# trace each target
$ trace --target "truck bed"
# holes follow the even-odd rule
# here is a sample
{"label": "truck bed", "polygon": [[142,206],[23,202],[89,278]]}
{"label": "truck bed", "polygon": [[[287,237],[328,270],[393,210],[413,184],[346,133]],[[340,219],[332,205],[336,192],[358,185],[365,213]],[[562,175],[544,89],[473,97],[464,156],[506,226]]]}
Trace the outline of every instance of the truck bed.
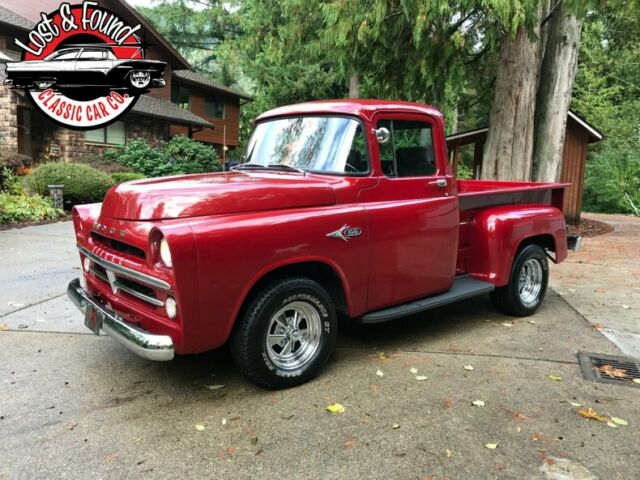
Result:
{"label": "truck bed", "polygon": [[539,204],[552,205],[561,210],[563,206],[564,189],[570,184],[558,183],[524,182],[479,180],[457,180],[459,204],[461,215],[461,222],[468,216],[463,213],[486,207],[507,204]]}

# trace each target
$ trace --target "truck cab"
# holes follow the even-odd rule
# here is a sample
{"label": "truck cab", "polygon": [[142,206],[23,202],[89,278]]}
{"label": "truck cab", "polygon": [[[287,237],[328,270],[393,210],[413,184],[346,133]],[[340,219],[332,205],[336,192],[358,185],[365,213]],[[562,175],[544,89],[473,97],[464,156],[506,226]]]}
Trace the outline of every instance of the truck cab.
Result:
{"label": "truck cab", "polygon": [[330,356],[335,340],[338,319],[368,323],[386,321],[489,292],[497,307],[509,315],[533,315],[543,300],[548,281],[548,258],[560,263],[580,241],[568,237],[561,209],[565,184],[456,180],[447,159],[443,117],[435,108],[414,103],[371,100],[313,102],[274,109],[258,117],[242,163],[229,172],[142,180],[122,184],[110,190],[102,204],[75,207],[74,220],[83,270],[83,278],[69,284],[69,295],[85,314],[85,322],[95,333],[102,329],[136,353],[155,360],[169,360],[175,355],[208,351],[228,342],[238,368],[255,383],[272,389],[301,384],[317,374]]}

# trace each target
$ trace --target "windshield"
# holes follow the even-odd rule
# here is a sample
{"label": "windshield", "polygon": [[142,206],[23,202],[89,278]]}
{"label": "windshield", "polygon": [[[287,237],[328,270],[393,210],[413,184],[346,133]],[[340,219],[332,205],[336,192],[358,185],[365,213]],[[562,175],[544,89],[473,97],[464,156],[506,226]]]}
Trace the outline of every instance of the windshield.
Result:
{"label": "windshield", "polygon": [[248,143],[245,159],[246,163],[256,167],[273,167],[282,166],[311,171],[339,173],[365,173],[369,171],[369,166],[364,131],[359,121],[350,117],[304,116],[265,121],[257,125]]}

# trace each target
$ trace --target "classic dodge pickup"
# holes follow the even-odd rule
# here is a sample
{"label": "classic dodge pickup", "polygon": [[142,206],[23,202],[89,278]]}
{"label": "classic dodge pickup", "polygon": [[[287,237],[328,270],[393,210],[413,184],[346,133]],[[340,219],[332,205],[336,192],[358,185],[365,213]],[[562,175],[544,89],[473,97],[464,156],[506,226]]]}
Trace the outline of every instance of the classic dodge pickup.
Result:
{"label": "classic dodge pickup", "polygon": [[431,107],[411,103],[368,100],[314,102],[275,109],[258,117],[243,162],[230,172],[150,179],[126,183],[110,189],[103,203],[74,207],[73,216],[83,275],[68,286],[68,295],[85,315],[85,324],[96,333],[103,330],[135,353],[152,360],[171,360],[175,354],[191,354],[214,349],[228,342],[236,365],[252,381],[267,388],[284,388],[305,382],[319,372],[332,352],[339,318],[369,323],[386,321],[489,292],[496,306],[509,315],[532,315],[542,303],[548,284],[548,259],[559,263],[580,244],[580,237],[568,237],[562,212],[564,184],[456,180],[447,157],[442,115]]}

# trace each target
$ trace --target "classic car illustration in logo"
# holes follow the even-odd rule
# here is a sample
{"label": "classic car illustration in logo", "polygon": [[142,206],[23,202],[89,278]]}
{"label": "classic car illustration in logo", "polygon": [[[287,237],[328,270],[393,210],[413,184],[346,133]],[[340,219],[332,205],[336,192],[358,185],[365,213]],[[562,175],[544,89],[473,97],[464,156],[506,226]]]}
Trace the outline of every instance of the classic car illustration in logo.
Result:
{"label": "classic car illustration in logo", "polygon": [[50,88],[61,91],[71,88],[105,88],[129,90],[135,93],[142,92],[152,87],[165,87],[163,75],[166,62],[143,59],[118,58],[109,47],[98,44],[90,45],[83,47],[62,48],[42,59],[8,63],[6,68],[7,78],[4,83],[9,86],[44,90]]}
{"label": "classic car illustration in logo", "polygon": [[82,129],[98,128],[115,121],[132,108],[139,97],[153,88],[160,88],[166,86],[163,77],[166,63],[145,58],[146,43],[140,39],[141,25],[130,26],[114,13],[101,7],[95,1],[86,1],[79,5],[61,4],[59,10],[50,14],[41,13],[42,20],[28,33],[27,40],[16,38],[15,42],[23,51],[21,61],[6,63],[6,87],[24,89],[36,107],[52,120],[69,128]]}

